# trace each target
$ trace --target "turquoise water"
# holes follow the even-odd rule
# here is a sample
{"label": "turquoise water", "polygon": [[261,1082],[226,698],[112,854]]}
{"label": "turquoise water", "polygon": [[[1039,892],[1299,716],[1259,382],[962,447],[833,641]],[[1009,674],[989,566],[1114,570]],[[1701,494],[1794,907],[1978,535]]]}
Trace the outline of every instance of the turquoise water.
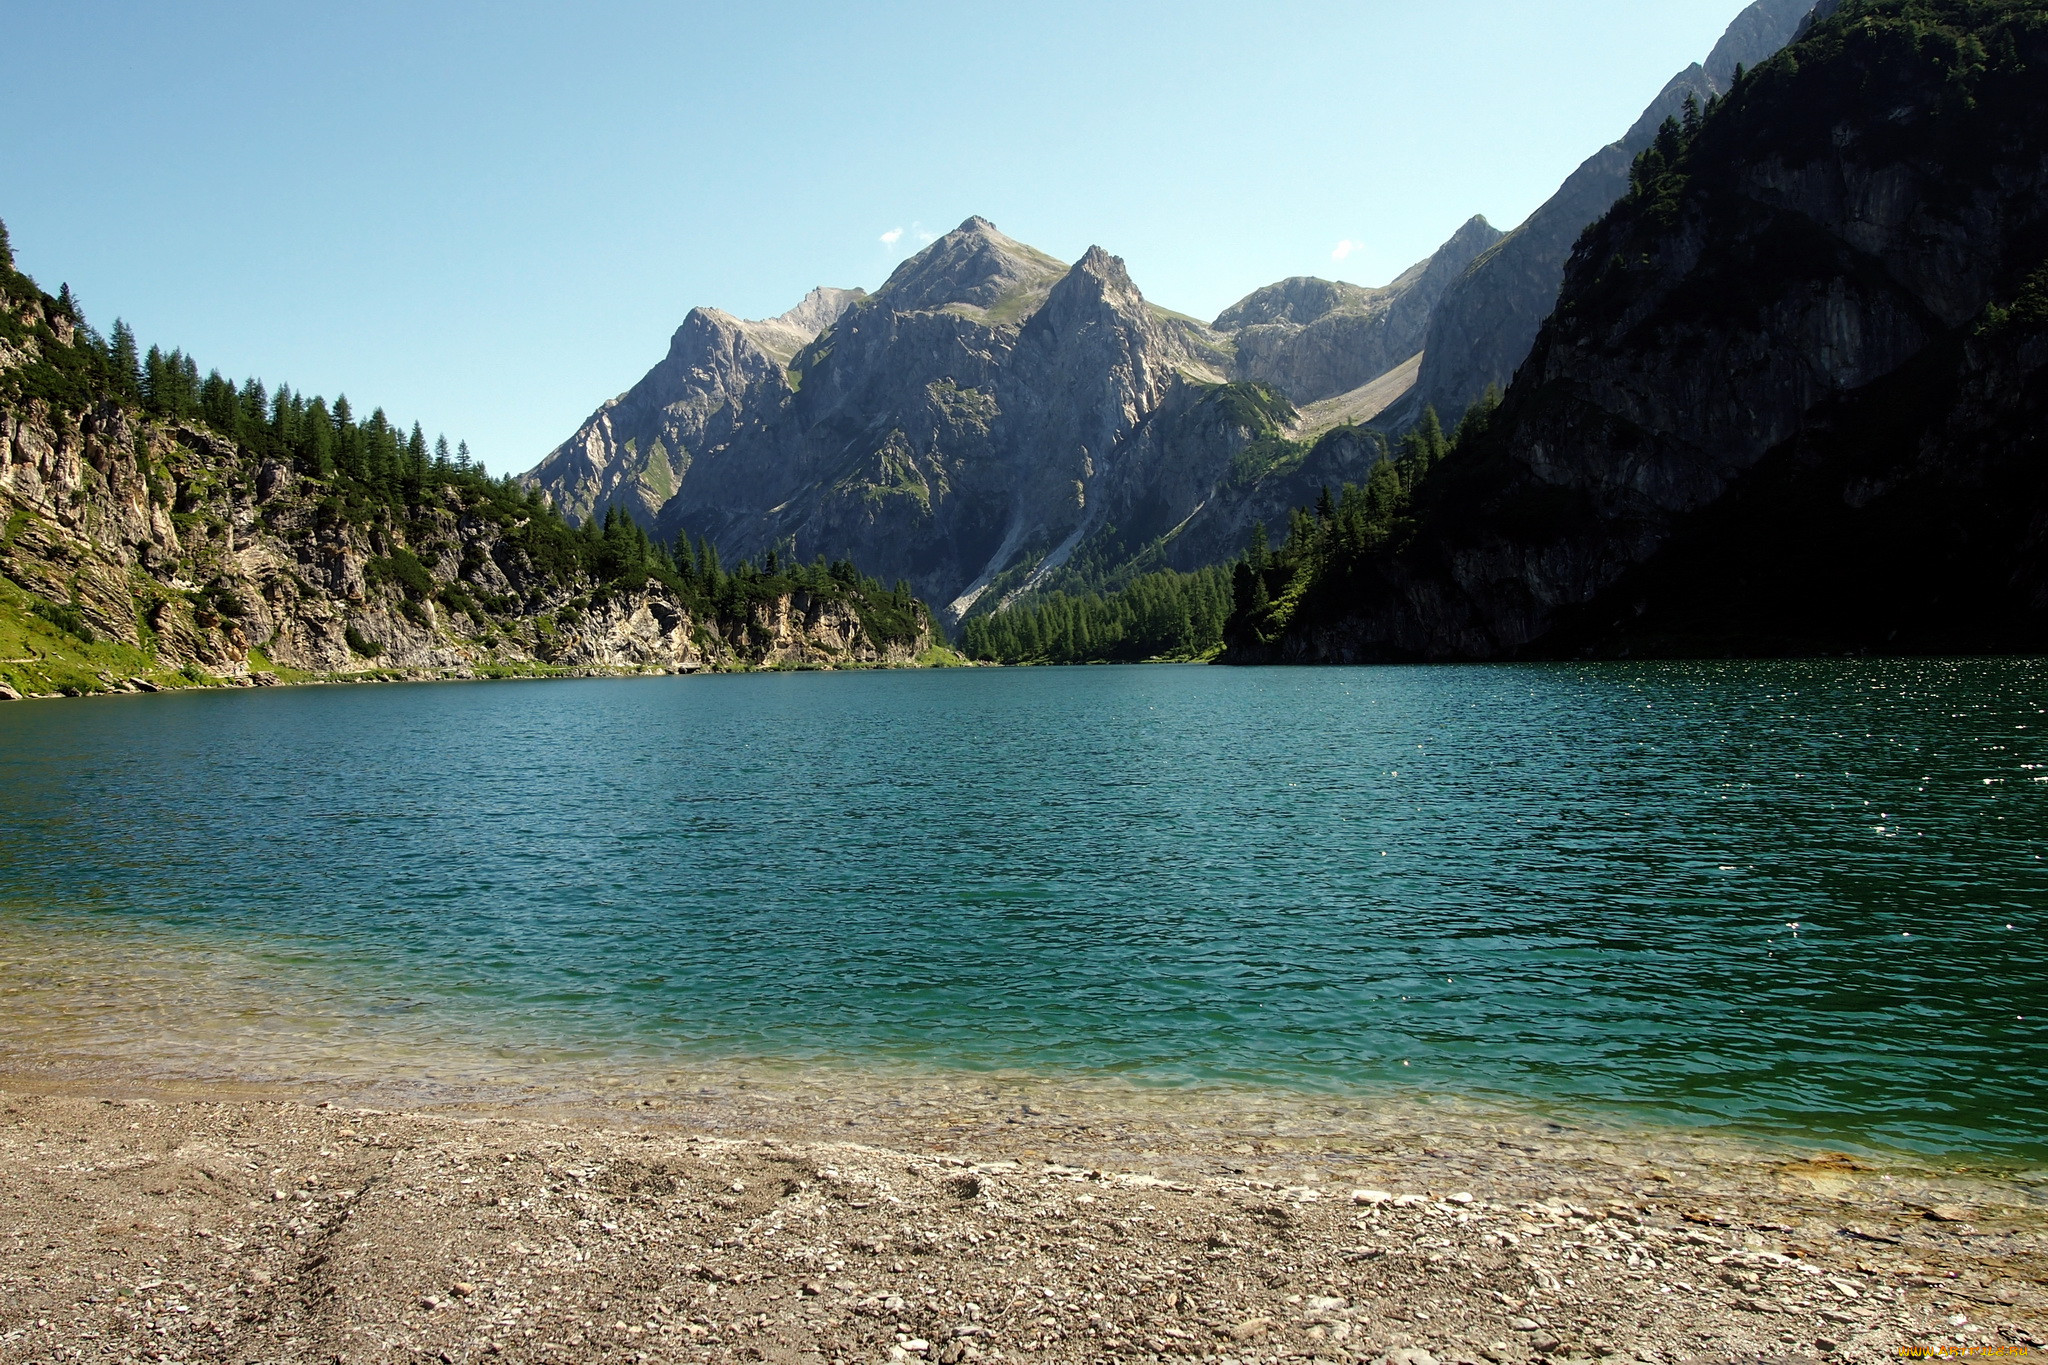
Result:
{"label": "turquoise water", "polygon": [[[2048,665],[2036,660],[1280,670],[1141,668],[774,675],[197,693],[0,707],[0,928],[75,946],[56,977],[20,954],[0,1049],[38,1050],[56,991],[83,1000],[68,1036],[89,1055],[94,1034],[170,1069],[215,1013],[253,1069],[267,1046],[373,1052],[381,1042],[628,1067],[681,1059],[912,1066],[1367,1093],[1401,1087],[1851,1144],[2038,1160],[2048,1153]],[[237,965],[176,1007],[123,1016],[141,977],[179,959]]]}

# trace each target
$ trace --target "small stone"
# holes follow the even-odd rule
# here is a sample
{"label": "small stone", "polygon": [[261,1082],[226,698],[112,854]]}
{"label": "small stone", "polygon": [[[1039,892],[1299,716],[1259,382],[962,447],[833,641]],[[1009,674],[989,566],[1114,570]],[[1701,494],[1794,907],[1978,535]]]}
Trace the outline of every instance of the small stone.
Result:
{"label": "small stone", "polygon": [[0,683],[0,701],[17,701],[22,699],[22,694],[12,687],[4,683]]}
{"label": "small stone", "polygon": [[1548,1354],[1557,1351],[1562,1344],[1561,1339],[1554,1335],[1545,1333],[1532,1338],[1531,1346],[1540,1353]]}
{"label": "small stone", "polygon": [[451,1293],[458,1298],[466,1298],[476,1294],[476,1287],[473,1283],[460,1281],[451,1284]]}
{"label": "small stone", "polygon": [[1824,1354],[1832,1354],[1840,1349],[1840,1342],[1832,1338],[1826,1337],[1816,1337],[1813,1343],[1816,1349]]}
{"label": "small stone", "polygon": [[419,1301],[420,1307],[429,1310],[437,1310],[441,1305],[441,1300],[433,1295],[423,1295]]}
{"label": "small stone", "polygon": [[1347,1304],[1347,1300],[1341,1297],[1331,1296],[1310,1296],[1306,1301],[1306,1309],[1311,1312],[1327,1312],[1343,1309]]}
{"label": "small stone", "polygon": [[1240,1341],[1248,1341],[1264,1336],[1275,1326],[1273,1319],[1264,1317],[1246,1319],[1229,1329],[1229,1335],[1234,1339]]}
{"label": "small stone", "polygon": [[742,1193],[746,1191],[746,1186],[744,1182],[740,1180],[734,1180],[729,1187],[730,1191],[734,1193]]}
{"label": "small stone", "polygon": [[1480,1349],[1480,1354],[1497,1365],[1504,1365],[1513,1355],[1512,1349],[1506,1341],[1495,1341]]}
{"label": "small stone", "polygon": [[1351,1192],[1351,1201],[1355,1204],[1361,1204],[1377,1206],[1389,1203],[1393,1197],[1389,1192],[1371,1189],[1356,1189]]}
{"label": "small stone", "polygon": [[1454,1204],[1463,1205],[1471,1205],[1474,1201],[1474,1196],[1468,1192],[1456,1192],[1447,1196],[1447,1201]]}
{"label": "small stone", "polygon": [[1515,1316],[1509,1318],[1508,1324],[1512,1330],[1520,1332],[1533,1332],[1539,1329],[1539,1324],[1535,1321],[1526,1317]]}
{"label": "small stone", "polygon": [[1420,1348],[1398,1348],[1389,1352],[1385,1359],[1388,1365],[1438,1365],[1436,1358],[1429,1352]]}
{"label": "small stone", "polygon": [[1957,1205],[1943,1204],[1933,1206],[1925,1210],[1924,1215],[1930,1221],[1960,1223],[1969,1221],[1969,1211]]}
{"label": "small stone", "polygon": [[800,1287],[803,1295],[811,1297],[823,1296],[826,1287],[821,1283],[816,1281],[804,1281]]}

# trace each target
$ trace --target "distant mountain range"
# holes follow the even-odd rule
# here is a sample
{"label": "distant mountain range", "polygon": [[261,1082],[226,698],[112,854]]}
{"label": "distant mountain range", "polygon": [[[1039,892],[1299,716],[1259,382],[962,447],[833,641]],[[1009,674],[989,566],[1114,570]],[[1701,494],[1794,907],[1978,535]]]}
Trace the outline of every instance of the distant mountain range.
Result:
{"label": "distant mountain range", "polygon": [[1380,288],[1302,277],[1260,288],[1207,324],[1147,302],[1118,259],[1097,246],[1071,265],[1008,237],[977,216],[907,260],[874,292],[820,287],[779,318],[746,321],[712,308],[695,308],[673,335],[667,356],[523,476],[571,518],[591,519],[619,506],[663,536],[712,540],[725,555],[848,558],[886,579],[905,579],[949,621],[1052,585],[1110,586],[1146,568],[1195,568],[1237,555],[1255,524],[1275,531],[1322,487],[1362,480],[1386,451],[1382,434],[1412,423],[1430,403],[1452,420],[1489,387],[1506,385],[1551,309],[1572,243],[1627,188],[1629,159],[1686,97],[1720,93],[1737,65],[1761,62],[1793,35],[1808,0],[1759,0],[1737,19],[1705,65],[1678,74],[1624,140],[1594,155],[1530,221],[1505,236],[1476,216],[1427,259]]}

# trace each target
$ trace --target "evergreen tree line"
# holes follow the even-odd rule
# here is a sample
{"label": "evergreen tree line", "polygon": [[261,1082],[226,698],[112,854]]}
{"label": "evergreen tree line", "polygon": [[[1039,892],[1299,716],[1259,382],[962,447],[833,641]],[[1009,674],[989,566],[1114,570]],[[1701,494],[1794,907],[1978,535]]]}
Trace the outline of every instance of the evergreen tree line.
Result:
{"label": "evergreen tree line", "polygon": [[[429,443],[417,421],[406,431],[378,408],[360,422],[345,395],[332,402],[252,378],[237,384],[212,369],[202,377],[196,360],[180,350],[140,352],[132,330],[118,319],[107,337],[90,326],[67,284],[53,298],[17,269],[4,223],[0,221],[0,341],[37,343],[38,358],[0,375],[0,406],[39,399],[64,412],[83,413],[109,402],[167,421],[208,428],[232,441],[249,457],[285,461],[320,488],[322,511],[353,522],[391,521],[428,535],[420,513],[452,503],[495,522],[541,572],[563,584],[586,578],[596,585],[571,612],[599,604],[614,592],[640,589],[651,579],[667,585],[696,614],[744,628],[758,603],[797,589],[855,605],[872,639],[915,640],[921,623],[919,604],[905,583],[887,589],[846,562],[784,565],[772,550],[758,566],[744,559],[727,569],[709,540],[658,543],[621,508],[573,528],[536,490],[523,488],[510,476],[491,479],[462,441],[452,452],[444,435]],[[373,577],[402,586],[410,600],[437,596],[451,609],[481,612],[463,586],[438,588],[416,556],[401,550],[372,562]],[[46,318],[30,322],[24,313],[38,301]],[[518,602],[491,601],[494,610],[514,610]],[[55,323],[68,325],[71,340],[62,340]]]}
{"label": "evergreen tree line", "polygon": [[1455,451],[1477,439],[1489,427],[1502,399],[1493,387],[1465,413],[1454,433],[1446,434],[1433,407],[1397,442],[1395,455],[1375,463],[1364,484],[1345,483],[1335,496],[1324,487],[1314,507],[1291,510],[1287,534],[1276,549],[1264,524],[1254,525],[1247,553],[1231,567],[1231,608],[1221,634],[1226,641],[1277,638],[1306,594],[1319,585],[1345,579],[1371,557],[1399,548],[1414,533],[1414,494],[1429,472]]}
{"label": "evergreen tree line", "polygon": [[[360,422],[345,395],[328,402],[281,385],[273,393],[256,377],[237,384],[215,369],[202,376],[197,361],[183,352],[153,346],[141,354],[133,330],[117,318],[108,337],[96,331],[66,284],[54,299],[42,295],[46,313],[69,324],[73,335],[68,345],[45,323],[37,361],[10,371],[8,399],[39,399],[76,414],[108,401],[143,411],[154,418],[210,427],[256,457],[287,460],[305,474],[383,498],[414,493],[428,484],[473,484],[485,476],[463,441],[452,452],[444,435],[430,445],[417,421],[407,432],[378,408]],[[4,226],[0,223],[0,286],[17,304],[37,295],[33,281],[15,269]],[[35,332],[10,311],[8,316],[18,339]]]}
{"label": "evergreen tree line", "polygon": [[1071,595],[1057,591],[963,623],[964,651],[972,658],[996,662],[1068,664],[1201,658],[1219,647],[1231,604],[1229,570],[1222,565],[1190,573],[1163,571],[1141,576],[1120,591]]}
{"label": "evergreen tree line", "polygon": [[[899,580],[892,588],[860,572],[849,558],[828,562],[822,554],[810,563],[788,561],[771,547],[757,564],[744,556],[728,569],[715,543],[682,532],[670,546],[652,537],[626,510],[614,505],[600,518],[587,518],[573,535],[589,574],[603,584],[661,582],[696,613],[740,628],[750,627],[759,606],[789,594],[804,593],[822,600],[852,604],[871,638],[883,641],[915,639],[921,626],[920,604],[907,582]],[[601,602],[602,590],[590,600]]]}

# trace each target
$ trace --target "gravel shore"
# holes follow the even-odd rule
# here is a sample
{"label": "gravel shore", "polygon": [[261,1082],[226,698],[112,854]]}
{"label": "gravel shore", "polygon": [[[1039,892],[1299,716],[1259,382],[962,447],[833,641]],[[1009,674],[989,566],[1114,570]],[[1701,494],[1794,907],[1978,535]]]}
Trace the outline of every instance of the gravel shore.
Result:
{"label": "gravel shore", "polygon": [[849,1098],[741,1087],[567,1110],[371,1106],[362,1097],[21,1082],[0,1094],[0,1360],[295,1362],[1238,1362],[1314,1359],[1411,1365],[1611,1359],[1660,1365],[1766,1357],[1866,1361],[1934,1348],[2019,1359],[2048,1347],[2048,1202],[2038,1177],[1721,1143],[1678,1131],[1648,1135],[1404,1106],[1263,1108],[1238,1098],[1143,1104],[995,1084]]}

